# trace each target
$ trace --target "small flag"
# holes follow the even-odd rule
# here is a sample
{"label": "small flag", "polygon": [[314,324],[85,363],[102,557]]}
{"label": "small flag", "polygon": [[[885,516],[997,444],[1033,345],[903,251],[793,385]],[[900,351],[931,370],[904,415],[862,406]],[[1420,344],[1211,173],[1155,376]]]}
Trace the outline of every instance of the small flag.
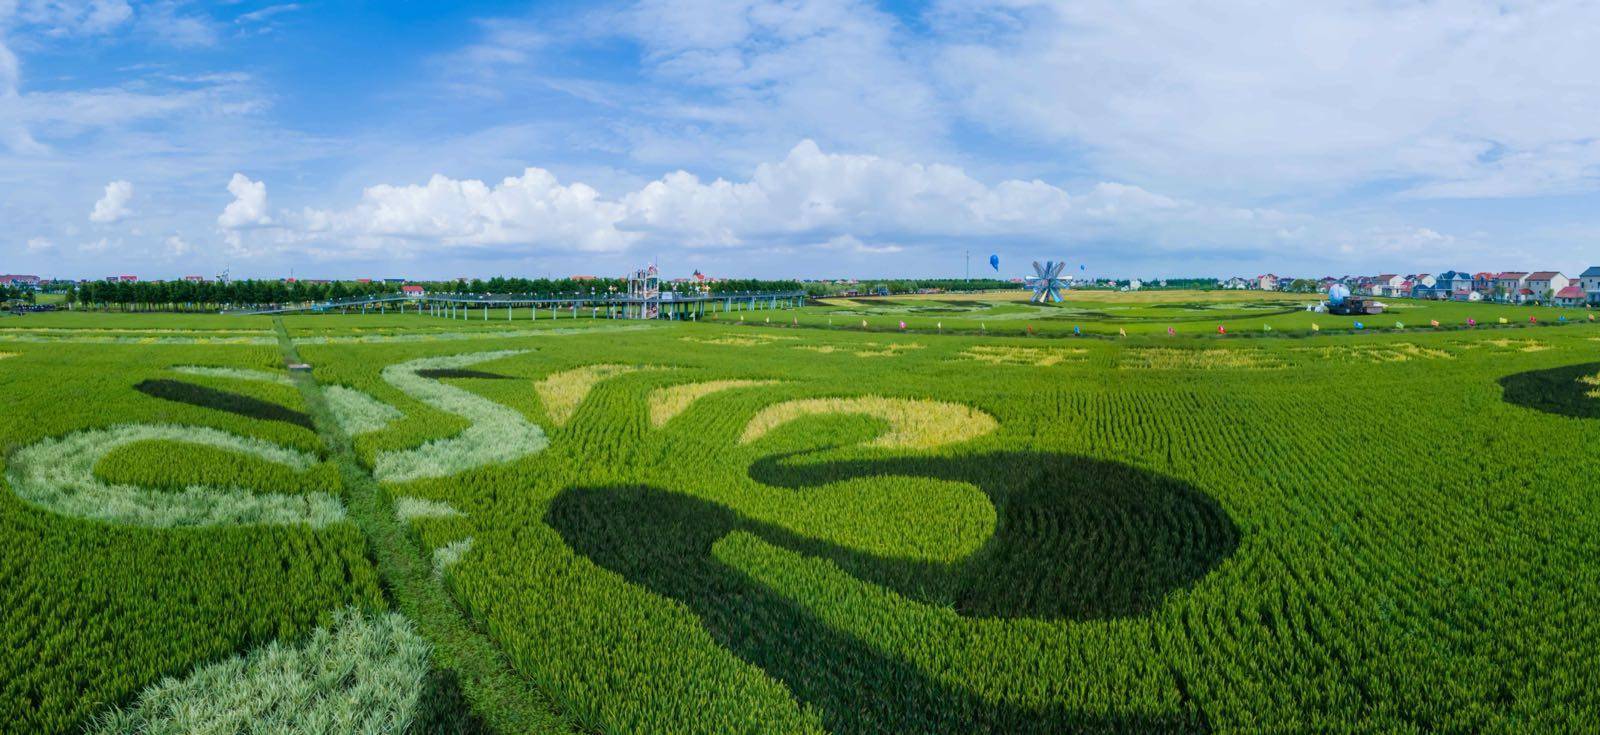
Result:
{"label": "small flag", "polygon": [[1469,327],[1475,327],[1477,323],[1475,318],[1470,318],[1466,321]]}
{"label": "small flag", "polygon": [[980,323],[980,326],[981,330],[986,332],[986,323]]}
{"label": "small flag", "polygon": [[1119,327],[1119,335],[1122,337],[1126,337],[1127,335],[1125,328]]}
{"label": "small flag", "polygon": [[1354,323],[1354,328],[1357,330],[1364,330],[1364,323],[1358,321]]}
{"label": "small flag", "polygon": [[1226,334],[1226,330],[1225,325],[1219,325],[1217,330],[1219,334],[1224,335]]}
{"label": "small flag", "polygon": [[904,330],[906,329],[906,323],[902,320],[903,321],[899,321],[899,329]]}
{"label": "small flag", "polygon": [[1167,333],[1169,337],[1171,336],[1175,336],[1175,328],[1170,326],[1167,329]]}
{"label": "small flag", "polygon": [[1402,322],[1398,321],[1395,324],[1395,328],[1398,330],[1402,330],[1406,327]]}
{"label": "small flag", "polygon": [[1558,317],[1558,321],[1562,323],[1565,323],[1568,319],[1564,316],[1566,315],[1562,315]]}
{"label": "small flag", "polygon": [[861,325],[862,328],[867,328],[868,325],[866,320],[862,320]]}
{"label": "small flag", "polygon": [[1032,326],[1029,323],[1026,328],[1027,334],[1032,335],[1034,331]]}
{"label": "small flag", "polygon": [[1320,332],[1320,326],[1316,323],[1312,323],[1311,328],[1313,332]]}
{"label": "small flag", "polygon": [[766,317],[764,320],[764,323],[770,324],[770,317]]}
{"label": "small flag", "polygon": [[798,324],[798,319],[796,316],[793,320],[793,325],[797,326]]}
{"label": "small flag", "polygon": [[1073,330],[1075,335],[1080,336],[1081,336],[1081,327],[1075,325]]}
{"label": "small flag", "polygon": [[1263,332],[1271,332],[1272,330],[1271,326],[1266,324],[1263,324]]}
{"label": "small flag", "polygon": [[936,322],[936,328],[937,330],[942,331],[942,321],[938,322]]}
{"label": "small flag", "polygon": [[1433,328],[1437,328],[1440,326],[1440,322],[1436,319],[1430,321],[1430,323]]}
{"label": "small flag", "polygon": [[745,318],[743,314],[740,314],[739,318],[741,322],[745,321]]}
{"label": "small flag", "polygon": [[1535,316],[1530,316],[1529,321],[1530,324],[1536,324],[1537,322],[1537,317]]}

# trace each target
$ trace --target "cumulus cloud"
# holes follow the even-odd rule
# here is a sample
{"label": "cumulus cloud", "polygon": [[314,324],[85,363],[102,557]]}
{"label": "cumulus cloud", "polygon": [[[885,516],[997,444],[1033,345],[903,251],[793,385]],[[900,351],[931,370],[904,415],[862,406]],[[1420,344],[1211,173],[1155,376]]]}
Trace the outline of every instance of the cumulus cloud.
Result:
{"label": "cumulus cloud", "polygon": [[[367,188],[358,204],[346,209],[307,209],[278,221],[297,241],[336,241],[370,248],[385,244],[435,244],[455,249],[497,246],[513,251],[618,251],[639,244],[712,248],[820,243],[823,248],[870,254],[899,253],[907,242],[962,238],[1019,237],[1051,243],[1098,238],[1145,238],[1155,247],[1182,247],[1201,242],[1191,234],[1167,237],[1198,224],[1257,243],[1279,239],[1279,233],[1300,225],[1295,218],[1268,210],[1213,208],[1118,183],[1100,183],[1076,193],[1039,180],[1006,180],[988,185],[956,166],[902,162],[876,156],[827,153],[810,140],[799,143],[781,161],[759,165],[747,181],[704,180],[686,171],[677,171],[613,199],[582,183],[562,184],[547,170],[532,167],[495,185],[434,175],[425,185],[378,185]],[[264,218],[264,203],[252,212]]]}
{"label": "cumulus cloud", "polygon": [[241,173],[234,173],[226,189],[235,197],[217,218],[218,225],[224,229],[235,230],[264,226],[272,223],[267,211],[267,195],[265,182],[253,181]]}
{"label": "cumulus cloud", "polygon": [[494,187],[478,180],[458,180],[436,174],[424,185],[378,185],[366,189],[358,206],[342,211],[307,209],[301,215],[307,231],[357,237],[432,241],[455,246],[506,245],[548,246],[593,251],[618,250],[635,239],[614,226],[624,213],[621,204],[604,200],[595,189],[581,183],[562,186],[553,174],[543,169],[529,167],[519,177],[507,177]]}
{"label": "cumulus cloud", "polygon": [[26,243],[26,251],[31,254],[35,254],[48,253],[54,251],[56,246],[54,242],[44,237],[32,237]]}
{"label": "cumulus cloud", "polygon": [[105,224],[114,223],[123,219],[132,213],[127,206],[133,195],[133,187],[130,182],[123,180],[111,181],[106,185],[104,196],[96,201],[89,217],[92,222]]}

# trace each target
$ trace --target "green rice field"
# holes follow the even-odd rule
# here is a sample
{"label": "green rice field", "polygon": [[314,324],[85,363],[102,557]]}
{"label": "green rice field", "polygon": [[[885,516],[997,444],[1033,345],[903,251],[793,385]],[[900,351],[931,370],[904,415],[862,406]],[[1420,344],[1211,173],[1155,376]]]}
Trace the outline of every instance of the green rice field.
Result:
{"label": "green rice field", "polygon": [[1400,301],[1370,323],[1303,311],[1309,297],[1173,292],[1073,293],[1063,305],[1031,306],[1010,293],[828,301],[798,309],[721,312],[698,323],[539,318],[493,311],[460,321],[411,314],[257,316],[55,313],[0,318],[0,631],[0,733],[366,732],[536,733],[1587,732],[1600,720],[1600,330],[1587,310]]}

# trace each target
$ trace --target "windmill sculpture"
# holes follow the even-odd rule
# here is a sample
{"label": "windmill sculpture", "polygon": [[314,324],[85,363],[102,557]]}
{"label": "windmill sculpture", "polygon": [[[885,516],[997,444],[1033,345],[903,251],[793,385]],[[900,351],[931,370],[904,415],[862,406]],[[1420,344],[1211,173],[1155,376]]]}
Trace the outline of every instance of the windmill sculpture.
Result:
{"label": "windmill sculpture", "polygon": [[1046,261],[1042,266],[1038,261],[1034,261],[1033,266],[1038,275],[1027,278],[1028,284],[1034,293],[1031,301],[1044,304],[1048,301],[1059,302],[1063,301],[1061,291],[1069,287],[1061,275],[1067,263],[1063,262]]}

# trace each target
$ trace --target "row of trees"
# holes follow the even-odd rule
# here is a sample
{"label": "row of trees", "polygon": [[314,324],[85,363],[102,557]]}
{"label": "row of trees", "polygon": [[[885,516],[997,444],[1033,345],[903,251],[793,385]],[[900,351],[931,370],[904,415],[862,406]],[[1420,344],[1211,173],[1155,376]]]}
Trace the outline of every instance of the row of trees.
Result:
{"label": "row of trees", "polygon": [[398,292],[399,284],[349,282],[337,281],[324,283],[290,282],[275,280],[238,280],[225,282],[218,281],[122,282],[91,281],[76,285],[68,295],[70,301],[86,308],[119,308],[125,311],[213,311],[221,308],[333,300]]}
{"label": "row of trees", "polygon": [[[339,281],[318,282],[267,280],[236,280],[227,282],[213,281],[127,282],[93,281],[76,284],[67,293],[68,300],[83,308],[118,309],[125,311],[214,311],[220,309],[354,299],[399,293],[401,283]],[[486,280],[424,282],[417,284],[434,293],[569,295],[627,291],[627,281],[622,279],[597,279],[591,280],[507,278],[497,277]],[[735,279],[705,283],[712,293],[755,291],[797,291],[802,287],[798,281],[768,281],[752,279]],[[686,292],[699,289],[699,284],[662,283],[664,290]],[[32,291],[14,289],[19,293],[31,298]]]}
{"label": "row of trees", "polygon": [[0,284],[0,302],[18,301],[22,301],[30,304],[35,302],[35,291],[29,288],[17,286],[12,286],[8,284]]}

